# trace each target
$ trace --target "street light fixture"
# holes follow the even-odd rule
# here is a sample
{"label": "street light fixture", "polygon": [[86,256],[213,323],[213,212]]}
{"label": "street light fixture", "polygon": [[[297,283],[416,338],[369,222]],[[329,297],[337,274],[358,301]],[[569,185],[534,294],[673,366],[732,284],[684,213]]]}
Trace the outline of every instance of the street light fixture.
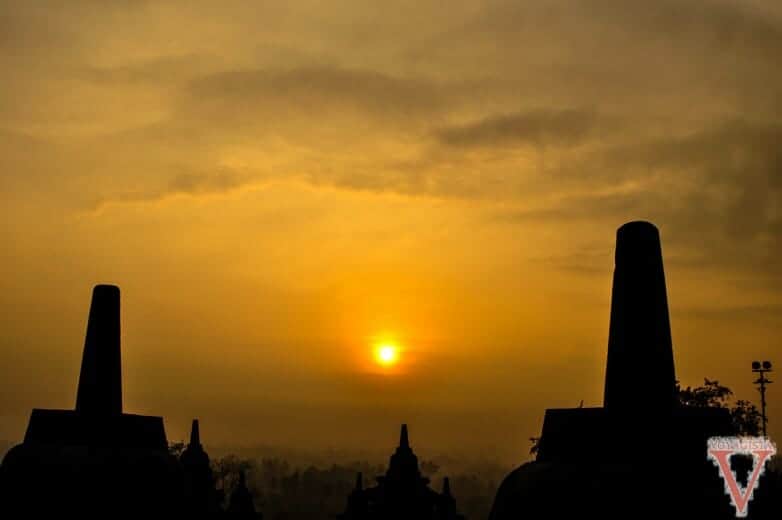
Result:
{"label": "street light fixture", "polygon": [[763,437],[767,439],[767,426],[766,403],[765,393],[767,384],[774,382],[765,377],[767,373],[772,371],[772,365],[770,361],[752,361],[752,371],[759,374],[759,378],[753,383],[759,386],[759,391],[761,395],[761,414]]}

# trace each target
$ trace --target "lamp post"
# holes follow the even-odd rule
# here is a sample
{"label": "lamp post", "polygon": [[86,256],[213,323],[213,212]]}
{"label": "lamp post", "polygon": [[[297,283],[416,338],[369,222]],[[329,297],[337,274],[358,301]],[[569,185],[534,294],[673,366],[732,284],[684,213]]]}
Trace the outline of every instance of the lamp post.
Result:
{"label": "lamp post", "polygon": [[772,365],[770,361],[752,361],[752,371],[759,374],[758,379],[753,383],[759,386],[759,390],[761,397],[761,414],[763,437],[767,439],[767,426],[766,403],[765,393],[766,391],[766,385],[774,382],[765,377],[767,373],[772,371]]}

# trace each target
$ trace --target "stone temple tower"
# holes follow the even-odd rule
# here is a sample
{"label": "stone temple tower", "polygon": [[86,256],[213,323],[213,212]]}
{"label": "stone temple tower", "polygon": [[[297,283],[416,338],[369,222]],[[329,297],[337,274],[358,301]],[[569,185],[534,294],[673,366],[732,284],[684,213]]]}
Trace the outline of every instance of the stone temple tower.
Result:
{"label": "stone temple tower", "polygon": [[377,486],[364,488],[361,474],[357,475],[356,486],[349,496],[346,511],[338,516],[338,520],[385,520],[398,519],[421,520],[463,520],[463,516],[457,512],[455,498],[451,495],[449,481],[445,479],[442,494],[429,487],[429,479],[420,473],[418,459],[410,444],[407,425],[403,424],[400,431],[399,444],[390,458],[386,474],[377,477]]}
{"label": "stone temple tower", "polygon": [[[653,412],[666,413],[673,407],[675,396],[675,379],[673,353],[662,253],[658,229],[649,222],[637,221],[622,225],[617,231],[605,387],[604,407],[610,412],[631,413],[635,410],[642,410],[646,414]],[[650,375],[641,386],[636,381],[639,371]]]}
{"label": "stone temple tower", "polygon": [[733,516],[715,469],[706,459],[707,438],[733,434],[730,414],[723,408],[693,408],[680,405],[676,399],[674,361],[659,229],[649,222],[635,221],[622,226],[617,230],[603,407],[546,410],[535,460],[524,464],[509,474],[498,489],[489,520],[514,519],[643,517],[648,518],[729,518]]}
{"label": "stone temple tower", "polygon": [[94,289],[89,315],[76,402],[76,411],[83,414],[98,415],[122,415],[121,335],[120,318],[120,291],[118,287],[110,285],[98,285]]}
{"label": "stone temple tower", "polygon": [[50,511],[78,513],[109,513],[113,511],[128,511],[161,512],[181,510],[182,479],[179,464],[169,452],[162,418],[123,413],[120,341],[120,289],[111,285],[98,285],[93,290],[75,406],[74,410],[33,409],[23,443],[12,448],[6,455],[0,467],[0,508],[36,513]]}

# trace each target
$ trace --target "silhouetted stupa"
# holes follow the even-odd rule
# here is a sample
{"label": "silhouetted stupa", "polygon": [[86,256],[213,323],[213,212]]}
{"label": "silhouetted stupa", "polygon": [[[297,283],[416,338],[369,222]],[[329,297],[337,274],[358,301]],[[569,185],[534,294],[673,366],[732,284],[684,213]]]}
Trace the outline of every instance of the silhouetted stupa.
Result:
{"label": "silhouetted stupa", "polygon": [[215,512],[219,510],[219,499],[215,485],[213,473],[210,466],[210,460],[200,441],[200,428],[198,419],[193,419],[191,429],[190,442],[180,455],[180,462],[184,475],[184,508],[191,513],[200,513]]}
{"label": "silhouetted stupa", "polygon": [[261,514],[256,512],[253,497],[246,483],[246,476],[243,470],[239,472],[239,479],[230,496],[227,511],[228,513],[237,514],[237,513],[256,518],[262,518]]}
{"label": "silhouetted stupa", "polygon": [[[605,385],[604,407],[619,414],[632,414],[636,411],[641,411],[646,415],[653,413],[667,414],[674,405],[676,385],[671,333],[662,255],[659,233],[656,227],[647,222],[631,222],[621,227],[617,232]],[[636,382],[638,369],[652,376],[641,385]]]}
{"label": "silhouetted stupa", "polygon": [[7,452],[0,469],[0,488],[2,507],[6,509],[32,512],[39,510],[111,512],[116,511],[171,511],[179,508],[181,501],[181,471],[175,458],[170,455],[162,418],[123,413],[122,402],[120,335],[120,292],[117,286],[99,285],[93,290],[75,409],[69,410],[33,409],[23,443]]}
{"label": "silhouetted stupa", "polygon": [[451,495],[448,480],[445,478],[443,493],[439,493],[429,488],[429,479],[421,475],[417,458],[410,446],[407,425],[402,425],[401,429],[399,445],[391,457],[388,469],[385,475],[376,477],[377,485],[371,488],[363,488],[362,474],[358,474],[355,487],[349,496],[346,510],[339,518],[343,520],[358,520],[362,519],[381,520],[401,519],[422,520],[458,520],[464,518],[457,513],[455,501]]}
{"label": "silhouetted stupa", "polygon": [[618,229],[617,236],[604,400],[604,408],[550,409],[546,411],[536,461],[522,465],[508,476],[498,490],[490,518],[496,520],[527,518],[611,518],[617,516],[655,518],[729,518],[734,515],[715,468],[706,458],[707,439],[712,436],[733,434],[728,409],[680,407],[676,402],[674,362],[659,230],[649,222],[627,223]]}

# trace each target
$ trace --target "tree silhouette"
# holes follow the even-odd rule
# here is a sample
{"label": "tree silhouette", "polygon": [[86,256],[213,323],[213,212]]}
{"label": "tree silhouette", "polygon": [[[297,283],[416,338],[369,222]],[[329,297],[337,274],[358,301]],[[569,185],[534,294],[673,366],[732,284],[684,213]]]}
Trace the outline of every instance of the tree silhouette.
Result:
{"label": "tree silhouette", "polygon": [[185,443],[181,441],[176,442],[169,443],[168,450],[170,454],[178,459],[186,447]]}
{"label": "tree silhouette", "polygon": [[542,437],[539,436],[535,437],[530,437],[529,440],[531,442],[531,446],[529,451],[530,455],[537,455],[540,449],[540,444],[541,438]]}
{"label": "tree silhouette", "polygon": [[730,412],[734,429],[737,435],[750,436],[757,436],[760,432],[760,412],[754,404],[746,400],[738,400],[732,404],[731,400],[734,394],[730,388],[720,384],[719,381],[705,378],[703,386],[681,388],[680,383],[676,381],[676,392],[678,401],[682,406],[695,407],[706,407],[727,408]]}
{"label": "tree silhouette", "polygon": [[682,388],[677,380],[676,385],[676,392],[678,401],[682,406],[693,407],[714,407],[721,408],[726,406],[733,394],[733,392],[726,386],[720,385],[719,381],[714,381],[704,378],[704,385],[694,388],[690,387]]}
{"label": "tree silhouette", "polygon": [[740,435],[751,436],[759,436],[761,432],[761,416],[760,412],[755,405],[748,401],[744,400],[738,400],[730,410],[732,420],[734,427]]}
{"label": "tree silhouette", "polygon": [[[685,407],[704,407],[727,408],[730,413],[734,429],[737,435],[748,436],[756,436],[760,435],[761,414],[754,404],[746,400],[738,400],[731,404],[734,393],[729,387],[722,385],[716,380],[710,380],[704,377],[704,384],[695,388],[691,387],[682,388],[678,380],[675,388],[678,404]],[[534,456],[540,450],[541,436],[529,438],[531,445],[529,453]]]}

